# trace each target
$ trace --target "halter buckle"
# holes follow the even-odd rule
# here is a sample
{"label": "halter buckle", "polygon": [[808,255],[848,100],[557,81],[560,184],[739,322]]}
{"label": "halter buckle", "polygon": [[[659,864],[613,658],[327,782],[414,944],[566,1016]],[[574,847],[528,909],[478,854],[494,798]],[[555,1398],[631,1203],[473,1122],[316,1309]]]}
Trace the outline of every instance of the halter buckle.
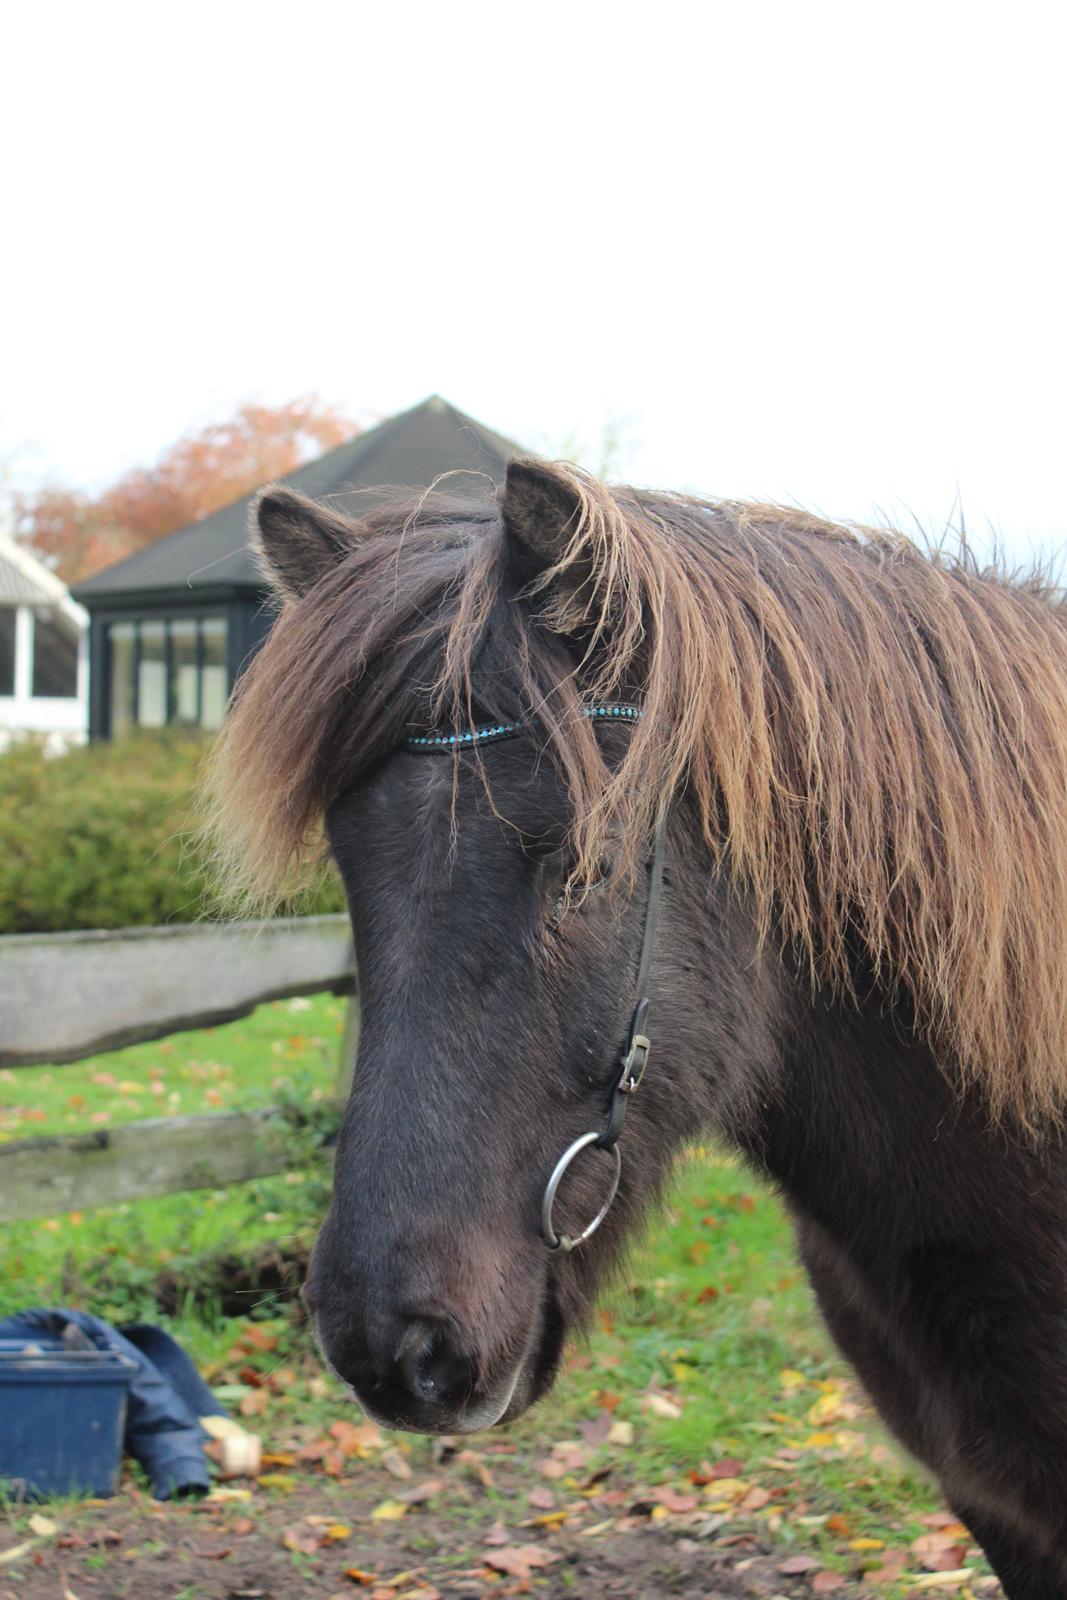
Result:
{"label": "halter buckle", "polygon": [[632,1037],[629,1049],[623,1061],[617,1088],[619,1093],[630,1095],[636,1093],[641,1083],[647,1067],[651,1046],[650,1038],[643,1034],[637,1034]]}

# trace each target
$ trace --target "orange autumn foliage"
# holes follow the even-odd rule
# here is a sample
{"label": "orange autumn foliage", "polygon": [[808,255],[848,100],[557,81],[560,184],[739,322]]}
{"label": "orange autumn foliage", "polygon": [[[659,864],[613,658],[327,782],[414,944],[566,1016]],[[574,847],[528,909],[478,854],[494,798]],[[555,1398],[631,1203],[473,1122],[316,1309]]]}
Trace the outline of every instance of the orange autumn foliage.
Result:
{"label": "orange autumn foliage", "polygon": [[17,496],[15,507],[17,534],[69,582],[76,582],[192,522],[197,521],[353,437],[360,430],[352,420],[315,397],[306,397],[278,406],[245,404],[230,418],[190,430],[169,447],[152,466],[131,468],[106,490],[96,494],[54,483]]}

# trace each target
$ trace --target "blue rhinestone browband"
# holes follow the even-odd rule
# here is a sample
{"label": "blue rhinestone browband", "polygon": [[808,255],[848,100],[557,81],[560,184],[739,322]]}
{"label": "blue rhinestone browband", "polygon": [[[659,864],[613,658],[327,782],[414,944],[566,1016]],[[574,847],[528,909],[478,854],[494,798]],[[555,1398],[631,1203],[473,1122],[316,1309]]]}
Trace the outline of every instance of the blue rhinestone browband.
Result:
{"label": "blue rhinestone browband", "polygon": [[[403,748],[421,753],[449,753],[457,748],[478,746],[518,736],[535,722],[535,717],[509,724],[489,724],[450,734],[431,733],[411,736],[403,740]],[[643,709],[628,703],[619,702],[602,704],[583,708],[583,715],[589,718],[609,720],[616,719],[633,721],[643,717]]]}

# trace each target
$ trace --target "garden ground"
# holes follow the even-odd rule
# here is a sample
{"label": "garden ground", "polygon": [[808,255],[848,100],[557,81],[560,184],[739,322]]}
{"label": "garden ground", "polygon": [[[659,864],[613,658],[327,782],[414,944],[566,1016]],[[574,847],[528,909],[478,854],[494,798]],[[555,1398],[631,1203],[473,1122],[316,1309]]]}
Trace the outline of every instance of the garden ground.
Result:
{"label": "garden ground", "polygon": [[[283,1600],[361,1594],[380,1600],[432,1600],[432,1596],[742,1596],[999,1594],[965,1529],[951,1519],[930,1483],[888,1441],[823,1334],[777,1198],[729,1155],[700,1149],[686,1159],[669,1205],[635,1253],[586,1340],[574,1348],[553,1396],[510,1430],[444,1443],[385,1434],[362,1419],[317,1360],[293,1294],[325,1198],[329,1172],[308,1144],[290,1172],[257,1183],[0,1228],[5,1267],[0,1312],[31,1304],[75,1304],[115,1321],[152,1317],[176,1333],[229,1407],[262,1437],[266,1456],[257,1479],[228,1481],[204,1504],[160,1505],[149,1497],[138,1468],[128,1468],[118,1497],[101,1503],[6,1504],[0,1538],[0,1597],[46,1600]],[[0,1072],[0,1139],[119,1123],[161,1111],[179,1113],[286,1102],[315,1110],[314,1128],[326,1125],[343,1005],[326,998],[265,1006],[247,1021],[63,1068]]]}

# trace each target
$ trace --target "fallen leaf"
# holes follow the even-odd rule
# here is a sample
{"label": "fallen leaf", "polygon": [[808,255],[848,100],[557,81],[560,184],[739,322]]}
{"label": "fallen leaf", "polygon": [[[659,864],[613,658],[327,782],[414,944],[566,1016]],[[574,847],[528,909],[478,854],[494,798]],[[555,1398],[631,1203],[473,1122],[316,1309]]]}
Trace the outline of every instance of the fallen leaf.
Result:
{"label": "fallen leaf", "polygon": [[612,1413],[608,1410],[603,1410],[595,1418],[579,1422],[579,1431],[585,1443],[596,1446],[608,1441],[611,1433],[613,1424]]}
{"label": "fallen leaf", "polygon": [[424,1503],[443,1491],[445,1484],[444,1480],[439,1478],[429,1478],[411,1488],[397,1491],[397,1499],[408,1506],[416,1506]]}
{"label": "fallen leaf", "polygon": [[5,1564],[13,1562],[30,1552],[36,1546],[37,1540],[27,1540],[0,1553],[0,1564]]}
{"label": "fallen leaf", "polygon": [[840,1573],[832,1570],[825,1570],[815,1573],[811,1581],[811,1591],[818,1594],[830,1593],[844,1587],[845,1580]]}
{"label": "fallen leaf", "polygon": [[319,1550],[321,1541],[319,1535],[301,1522],[286,1528],[281,1537],[283,1547],[294,1552],[307,1555],[313,1555]]}
{"label": "fallen leaf", "polygon": [[528,1503],[533,1507],[540,1510],[548,1510],[554,1508],[556,1502],[554,1493],[549,1489],[538,1486],[531,1490],[528,1495]]}
{"label": "fallen leaf", "polygon": [[549,1565],[560,1558],[543,1545],[531,1544],[507,1547],[493,1551],[485,1556],[486,1563],[496,1571],[523,1580],[528,1579],[534,1570]]}
{"label": "fallen leaf", "polygon": [[407,1514],[408,1507],[407,1503],[394,1499],[387,1499],[376,1506],[370,1513],[371,1520],[381,1521],[398,1520]]}
{"label": "fallen leaf", "polygon": [[277,1347],[278,1337],[258,1324],[254,1323],[246,1323],[239,1336],[239,1342],[249,1348],[264,1352],[272,1351]]}
{"label": "fallen leaf", "polygon": [[608,1443],[626,1448],[632,1445],[634,1440],[634,1429],[632,1423],[626,1420],[619,1420],[612,1423],[608,1436]]}
{"label": "fallen leaf", "polygon": [[671,1513],[683,1513],[695,1510],[699,1503],[697,1495],[687,1494],[680,1494],[667,1486],[660,1486],[655,1492],[657,1503]]}
{"label": "fallen leaf", "polygon": [[378,1582],[377,1575],[356,1567],[345,1568],[344,1576],[357,1585],[368,1587]]}
{"label": "fallen leaf", "polygon": [[800,1575],[818,1569],[820,1564],[818,1560],[812,1557],[803,1555],[795,1555],[777,1564],[777,1571],[784,1575]]}
{"label": "fallen leaf", "polygon": [[930,1573],[913,1580],[912,1587],[918,1590],[928,1590],[942,1588],[961,1588],[974,1574],[974,1567],[966,1567],[949,1571]]}
{"label": "fallen leaf", "polygon": [[328,1431],[345,1456],[355,1456],[365,1457],[375,1450],[381,1448],[384,1442],[380,1428],[374,1422],[366,1422],[357,1425],[343,1420],[331,1424]]}
{"label": "fallen leaf", "polygon": [[678,1403],[661,1394],[655,1393],[645,1394],[642,1403],[642,1409],[650,1412],[657,1417],[667,1420],[676,1420],[682,1416],[682,1408]]}
{"label": "fallen leaf", "polygon": [[391,1475],[400,1480],[409,1480],[412,1476],[412,1468],[406,1457],[400,1449],[393,1447],[384,1451],[381,1457],[381,1463]]}
{"label": "fallen leaf", "polygon": [[45,1538],[50,1537],[58,1532],[58,1524],[50,1518],[40,1513],[35,1513],[29,1517],[29,1527],[31,1532],[40,1537]]}
{"label": "fallen leaf", "polygon": [[291,1493],[296,1489],[298,1481],[293,1475],[279,1472],[271,1472],[257,1476],[256,1481],[260,1487],[276,1490],[287,1494]]}

